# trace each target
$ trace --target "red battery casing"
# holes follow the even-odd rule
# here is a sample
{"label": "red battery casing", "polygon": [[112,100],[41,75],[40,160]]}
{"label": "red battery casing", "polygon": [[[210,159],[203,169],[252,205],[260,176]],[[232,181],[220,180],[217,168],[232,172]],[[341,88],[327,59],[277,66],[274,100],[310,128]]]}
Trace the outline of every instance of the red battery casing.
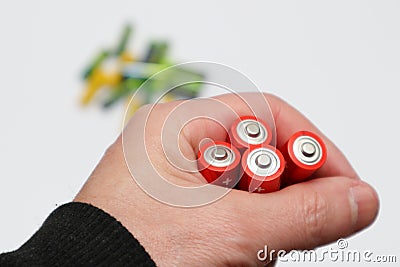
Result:
{"label": "red battery casing", "polygon": [[[306,180],[308,178],[318,169],[325,163],[327,156],[327,151],[326,146],[321,138],[316,134],[312,132],[306,131],[298,131],[290,137],[288,141],[285,143],[281,149],[281,151],[286,160],[286,168],[283,176],[285,184],[288,185]],[[320,150],[321,155],[319,160],[314,164],[306,164],[302,162],[296,157],[294,149],[294,144],[297,139],[302,136],[314,138],[313,139],[320,144]]]}
{"label": "red battery casing", "polygon": [[[239,151],[229,143],[218,141],[210,142],[200,147],[198,154],[198,158],[197,162],[199,171],[209,184],[210,183],[232,188],[238,182],[239,176],[241,155]],[[228,166],[224,167],[220,167],[214,166],[207,162],[204,157],[204,153],[209,147],[218,145],[223,146],[230,150],[235,156],[234,161]]]}
{"label": "red battery casing", "polygon": [[261,147],[252,147],[246,150],[242,156],[241,165],[243,174],[238,184],[238,189],[245,191],[259,193],[265,193],[274,192],[279,190],[281,185],[281,177],[284,171],[285,167],[285,160],[282,154],[279,150],[272,146],[268,145],[269,146],[262,146],[262,148],[268,149],[274,152],[279,159],[279,166],[277,171],[271,175],[265,176],[260,176],[253,173],[247,165],[247,160],[249,156],[250,152]]}
{"label": "red battery casing", "polygon": [[[260,119],[254,116],[242,116],[237,119],[234,122],[231,126],[227,137],[227,142],[228,142],[238,149],[239,151],[243,153],[244,151],[250,147],[261,146],[269,145],[272,139],[272,133],[271,129],[267,123]],[[240,123],[247,120],[252,120],[257,122],[262,125],[265,129],[266,135],[266,140],[261,143],[257,144],[250,144],[245,141],[241,138],[240,138],[237,130]]]}

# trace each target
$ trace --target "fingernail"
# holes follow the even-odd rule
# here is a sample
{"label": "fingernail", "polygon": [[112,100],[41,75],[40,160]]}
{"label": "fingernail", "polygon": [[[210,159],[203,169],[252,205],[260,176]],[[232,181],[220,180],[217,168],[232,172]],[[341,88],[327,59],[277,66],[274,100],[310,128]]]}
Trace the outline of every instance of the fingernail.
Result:
{"label": "fingernail", "polygon": [[352,215],[352,223],[355,230],[359,230],[367,226],[373,221],[376,216],[378,208],[378,198],[376,192],[368,185],[362,182],[361,182],[356,185],[350,188],[349,196]]}

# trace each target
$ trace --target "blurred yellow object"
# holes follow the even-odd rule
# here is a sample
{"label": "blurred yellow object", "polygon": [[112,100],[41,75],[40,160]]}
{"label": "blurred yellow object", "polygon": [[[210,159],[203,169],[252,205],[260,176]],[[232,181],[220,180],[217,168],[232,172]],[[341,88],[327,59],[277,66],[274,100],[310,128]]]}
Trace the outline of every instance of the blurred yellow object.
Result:
{"label": "blurred yellow object", "polygon": [[163,96],[161,100],[160,98],[162,104],[163,103],[164,103],[176,100],[177,99],[173,96],[169,94],[167,94]]}
{"label": "blurred yellow object", "polygon": [[126,51],[125,51],[121,53],[120,57],[120,61],[125,63],[129,63],[137,61],[136,60],[132,54]]}
{"label": "blurred yellow object", "polygon": [[105,87],[112,88],[116,86],[120,83],[122,78],[119,72],[111,73],[107,73],[103,71],[100,69],[96,69],[93,73],[88,79],[87,85],[83,95],[81,99],[81,104],[86,105],[90,103],[94,96],[100,88]]}

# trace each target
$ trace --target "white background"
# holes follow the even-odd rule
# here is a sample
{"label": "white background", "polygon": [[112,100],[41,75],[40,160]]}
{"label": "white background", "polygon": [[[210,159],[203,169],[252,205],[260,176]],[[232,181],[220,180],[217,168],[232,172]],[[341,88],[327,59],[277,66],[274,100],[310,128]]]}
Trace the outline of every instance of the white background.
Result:
{"label": "white background", "polygon": [[400,51],[400,1],[390,1],[243,1],[240,5],[229,1],[94,1],[10,1],[0,3],[0,123],[0,251],[15,249],[31,236],[47,216],[56,206],[71,200],[85,181],[106,148],[117,136],[122,116],[122,107],[105,112],[95,107],[84,110],[77,104],[83,86],[79,78],[82,68],[100,48],[114,45],[125,22],[133,22],[136,28],[131,49],[141,55],[150,39],[168,39],[172,44],[171,57],[177,61],[200,60],[214,61],[232,66],[249,76],[262,90],[272,92],[282,97],[302,111],[330,137],[344,152],[364,179],[376,187],[381,199],[381,209],[378,219],[371,228],[347,240],[351,249],[368,249],[378,254],[395,254],[400,259],[399,208],[399,131]]}

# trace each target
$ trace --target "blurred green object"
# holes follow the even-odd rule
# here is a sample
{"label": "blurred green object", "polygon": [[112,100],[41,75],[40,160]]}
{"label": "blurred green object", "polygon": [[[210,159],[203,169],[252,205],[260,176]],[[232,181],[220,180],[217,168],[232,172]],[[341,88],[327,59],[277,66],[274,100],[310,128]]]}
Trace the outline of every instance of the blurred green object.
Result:
{"label": "blurred green object", "polygon": [[132,32],[132,28],[131,25],[127,24],[124,28],[122,35],[117,47],[114,52],[114,54],[118,56],[122,54],[125,51],[129,40]]}
{"label": "blurred green object", "polygon": [[86,69],[83,73],[83,79],[85,79],[85,80],[92,75],[93,71],[98,68],[109,55],[110,54],[108,51],[104,50],[105,51],[101,51],[98,55]]}
{"label": "blurred green object", "polygon": [[132,93],[139,88],[141,84],[145,81],[143,78],[142,82],[140,79],[126,79],[113,91],[107,100],[103,103],[103,108],[107,108],[111,106],[119,100],[128,95]]}
{"label": "blurred green object", "polygon": [[[134,55],[128,51],[128,44],[133,31],[131,25],[126,25],[123,29],[120,39],[115,48],[110,50],[104,49],[90,62],[83,72],[82,76],[86,84],[86,89],[82,97],[81,101],[83,105],[87,105],[94,100],[101,101],[104,108],[108,108],[123,100],[129,100],[131,95],[136,92],[138,88],[142,86],[140,101],[135,103],[135,107],[127,107],[132,112],[142,105],[147,104],[159,98],[171,100],[176,99],[185,99],[198,97],[202,88],[202,82],[205,78],[204,75],[196,71],[188,69],[182,66],[174,66],[167,57],[169,46],[166,41],[152,41],[148,46],[147,52],[140,62]],[[98,91],[104,89],[108,89],[106,95],[102,94],[102,99],[99,100]]]}
{"label": "blurred green object", "polygon": [[150,44],[147,54],[143,61],[145,62],[152,63],[164,63],[168,49],[168,45],[166,42],[162,42],[156,41]]}

